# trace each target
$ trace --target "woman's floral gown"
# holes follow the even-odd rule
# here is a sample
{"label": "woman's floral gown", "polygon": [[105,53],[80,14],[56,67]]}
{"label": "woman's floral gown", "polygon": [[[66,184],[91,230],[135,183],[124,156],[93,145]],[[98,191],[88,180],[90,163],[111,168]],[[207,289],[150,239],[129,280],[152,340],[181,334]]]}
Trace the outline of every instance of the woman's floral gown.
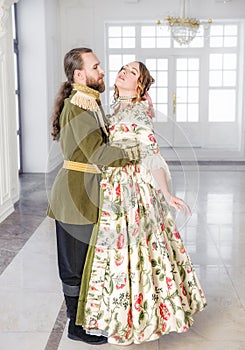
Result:
{"label": "woman's floral gown", "polygon": [[136,142],[141,144],[142,163],[116,168],[109,167],[105,170],[101,184],[102,202],[100,218],[93,235],[95,245],[92,249],[92,265],[82,274],[86,276],[87,286],[87,294],[80,297],[77,319],[78,323],[91,333],[107,334],[109,343],[121,345],[136,344],[157,339],[161,336],[170,332],[185,332],[193,322],[193,315],[205,307],[206,301],[191,262],[172,217],[169,207],[160,191],[158,190],[150,169],[164,168],[168,177],[170,176],[167,165],[161,156],[153,131],[152,120],[148,115],[146,105],[141,102],[121,110],[111,117],[110,132],[110,144],[123,147]]}

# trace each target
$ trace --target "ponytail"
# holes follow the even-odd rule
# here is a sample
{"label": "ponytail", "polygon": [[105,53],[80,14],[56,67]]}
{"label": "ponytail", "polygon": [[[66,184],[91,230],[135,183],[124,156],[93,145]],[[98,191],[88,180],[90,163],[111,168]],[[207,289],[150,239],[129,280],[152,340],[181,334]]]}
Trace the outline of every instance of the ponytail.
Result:
{"label": "ponytail", "polygon": [[67,81],[62,84],[59,91],[55,101],[54,109],[51,117],[52,121],[52,127],[53,129],[51,135],[53,136],[53,140],[59,140],[60,128],[60,117],[62,110],[64,106],[64,100],[69,97],[73,88],[72,85],[74,76],[74,72],[76,69],[83,70],[83,60],[82,55],[85,53],[90,53],[93,51],[89,48],[85,48],[75,48],[71,50],[65,55],[64,60],[64,69],[67,79]]}
{"label": "ponytail", "polygon": [[72,90],[73,89],[71,84],[68,80],[61,85],[61,86],[55,101],[55,103],[52,116],[51,115],[52,123],[52,132],[51,134],[53,138],[53,140],[59,140],[60,126],[60,115],[64,106],[64,100],[68,97],[69,97]]}

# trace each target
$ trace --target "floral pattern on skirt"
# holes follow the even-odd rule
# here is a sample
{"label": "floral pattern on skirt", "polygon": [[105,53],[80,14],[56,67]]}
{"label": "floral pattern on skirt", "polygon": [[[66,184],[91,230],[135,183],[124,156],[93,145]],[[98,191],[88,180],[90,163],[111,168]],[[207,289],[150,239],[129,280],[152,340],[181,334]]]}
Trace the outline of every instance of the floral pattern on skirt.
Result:
{"label": "floral pattern on skirt", "polygon": [[85,307],[85,320],[83,327],[88,330],[100,329],[108,332],[108,343],[123,345],[136,344],[157,339],[162,335],[173,331],[178,332],[185,332],[193,322],[193,315],[205,307],[206,301],[191,262],[179,233],[175,225],[171,212],[160,191],[156,190],[149,180],[149,171],[140,165],[130,165],[120,168],[109,168],[104,172],[101,188],[103,200],[99,224],[95,239],[96,241],[93,264]]}

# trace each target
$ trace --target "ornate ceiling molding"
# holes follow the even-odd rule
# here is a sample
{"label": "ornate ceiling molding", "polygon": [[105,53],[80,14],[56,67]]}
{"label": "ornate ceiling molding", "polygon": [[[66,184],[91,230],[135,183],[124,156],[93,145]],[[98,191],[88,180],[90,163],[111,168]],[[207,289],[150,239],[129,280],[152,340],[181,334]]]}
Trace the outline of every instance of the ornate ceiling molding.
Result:
{"label": "ornate ceiling molding", "polygon": [[10,9],[13,3],[17,3],[19,1],[17,0],[0,0],[0,37],[1,37],[5,35],[7,30],[6,26],[8,18],[10,11]]}

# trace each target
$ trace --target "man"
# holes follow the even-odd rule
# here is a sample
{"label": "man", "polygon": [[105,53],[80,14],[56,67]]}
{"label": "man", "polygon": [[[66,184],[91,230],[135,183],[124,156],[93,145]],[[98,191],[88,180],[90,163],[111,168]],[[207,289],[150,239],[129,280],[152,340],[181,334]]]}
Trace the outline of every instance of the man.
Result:
{"label": "man", "polygon": [[91,49],[83,48],[75,48],[66,54],[64,60],[64,67],[67,80],[61,87],[55,103],[53,115],[53,139],[59,140],[64,158],[64,163],[57,176],[52,187],[47,215],[55,219],[56,227],[58,254],[58,266],[67,308],[67,314],[70,318],[68,330],[68,338],[75,340],[79,340],[92,344],[102,344],[107,341],[105,337],[86,334],[82,327],[75,324],[77,307],[83,268],[85,261],[88,246],[94,224],[98,221],[99,207],[99,183],[103,166],[122,166],[128,164],[137,158],[137,147],[125,150],[107,145],[108,132],[105,123],[103,110],[98,96],[105,88],[103,79],[104,72],[98,59]]}

